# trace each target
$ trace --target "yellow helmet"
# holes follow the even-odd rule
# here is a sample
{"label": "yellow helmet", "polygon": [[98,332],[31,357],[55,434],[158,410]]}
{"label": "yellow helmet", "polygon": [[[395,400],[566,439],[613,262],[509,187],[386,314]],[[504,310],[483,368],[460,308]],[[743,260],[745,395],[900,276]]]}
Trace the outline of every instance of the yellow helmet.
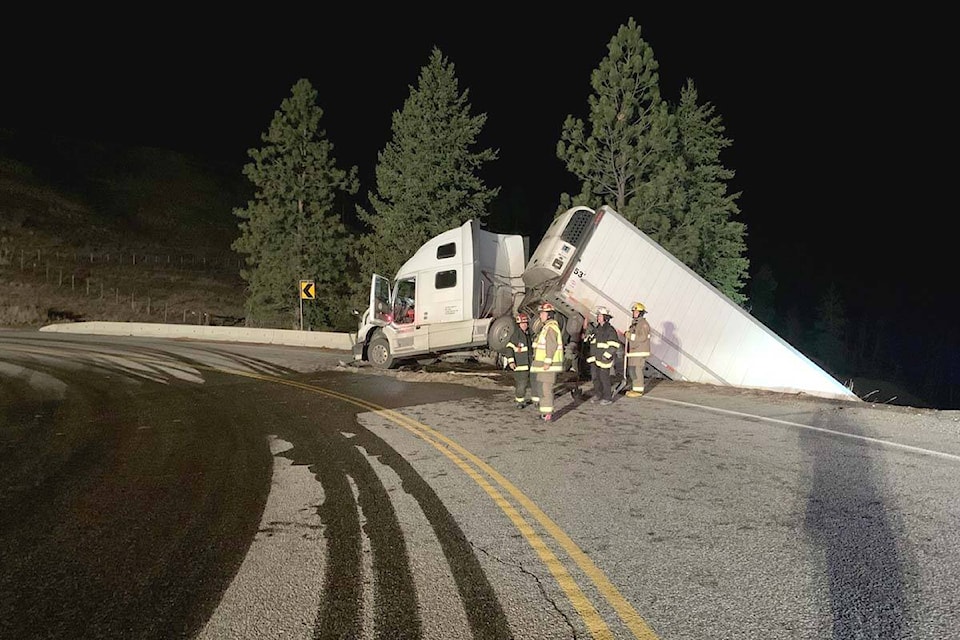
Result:
{"label": "yellow helmet", "polygon": [[635,302],[632,307],[632,310],[635,311],[645,312],[646,310],[644,305],[640,302]]}

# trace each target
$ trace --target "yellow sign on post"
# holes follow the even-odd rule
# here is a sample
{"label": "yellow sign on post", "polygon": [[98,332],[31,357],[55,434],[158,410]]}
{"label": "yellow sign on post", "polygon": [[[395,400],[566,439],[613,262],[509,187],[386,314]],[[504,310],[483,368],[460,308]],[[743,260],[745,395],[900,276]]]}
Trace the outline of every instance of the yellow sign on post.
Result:
{"label": "yellow sign on post", "polygon": [[300,280],[300,299],[306,299],[311,300],[315,299],[315,285],[314,281],[310,280]]}
{"label": "yellow sign on post", "polygon": [[315,284],[313,280],[299,280],[300,324],[300,330],[303,331],[303,299],[311,300],[315,300]]}

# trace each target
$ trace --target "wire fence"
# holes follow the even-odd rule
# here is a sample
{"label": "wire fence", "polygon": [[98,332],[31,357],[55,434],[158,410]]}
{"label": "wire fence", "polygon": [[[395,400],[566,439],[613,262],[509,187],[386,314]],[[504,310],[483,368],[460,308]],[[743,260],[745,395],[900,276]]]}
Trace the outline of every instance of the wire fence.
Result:
{"label": "wire fence", "polygon": [[[118,317],[123,320],[172,323],[235,325],[243,323],[244,319],[235,315],[242,306],[242,279],[238,276],[243,260],[234,254],[222,255],[165,254],[126,252],[65,251],[57,249],[35,249],[0,247],[0,271],[33,287],[44,289],[46,294],[73,296],[79,304],[75,310],[52,307],[46,311],[49,321],[90,319],[87,315]],[[194,297],[201,288],[211,293],[207,300],[177,300],[184,297]]]}
{"label": "wire fence", "polygon": [[243,267],[242,258],[233,254],[209,255],[179,254],[159,254],[128,252],[87,252],[33,249],[0,248],[0,266],[18,263],[21,271],[31,266],[56,264],[62,266],[69,263],[76,265],[108,265],[119,266],[124,265],[170,269],[207,271],[218,270],[237,272]]}

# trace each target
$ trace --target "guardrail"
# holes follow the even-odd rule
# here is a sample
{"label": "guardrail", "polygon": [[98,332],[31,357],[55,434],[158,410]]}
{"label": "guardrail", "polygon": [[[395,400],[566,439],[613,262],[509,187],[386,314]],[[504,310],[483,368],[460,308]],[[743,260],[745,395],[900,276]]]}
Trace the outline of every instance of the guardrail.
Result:
{"label": "guardrail", "polygon": [[173,338],[283,345],[313,347],[350,351],[356,341],[356,334],[348,333],[271,329],[154,323],[88,321],[90,322],[59,323],[43,326],[39,331],[105,335]]}

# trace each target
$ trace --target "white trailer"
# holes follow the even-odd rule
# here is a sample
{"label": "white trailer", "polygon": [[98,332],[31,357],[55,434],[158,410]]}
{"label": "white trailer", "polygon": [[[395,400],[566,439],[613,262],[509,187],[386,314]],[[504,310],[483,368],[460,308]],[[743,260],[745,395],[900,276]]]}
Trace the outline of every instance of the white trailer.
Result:
{"label": "white trailer", "polygon": [[580,332],[584,318],[590,318],[598,305],[606,306],[613,315],[611,322],[621,335],[632,321],[631,305],[638,301],[645,305],[653,332],[650,365],[669,379],[795,393],[800,392],[823,397],[858,400],[855,394],[698,275],[612,209],[604,205],[595,211],[583,206],[572,208],[553,220],[522,274],[527,292],[520,308],[532,312],[542,299],[554,303],[571,339]]}

